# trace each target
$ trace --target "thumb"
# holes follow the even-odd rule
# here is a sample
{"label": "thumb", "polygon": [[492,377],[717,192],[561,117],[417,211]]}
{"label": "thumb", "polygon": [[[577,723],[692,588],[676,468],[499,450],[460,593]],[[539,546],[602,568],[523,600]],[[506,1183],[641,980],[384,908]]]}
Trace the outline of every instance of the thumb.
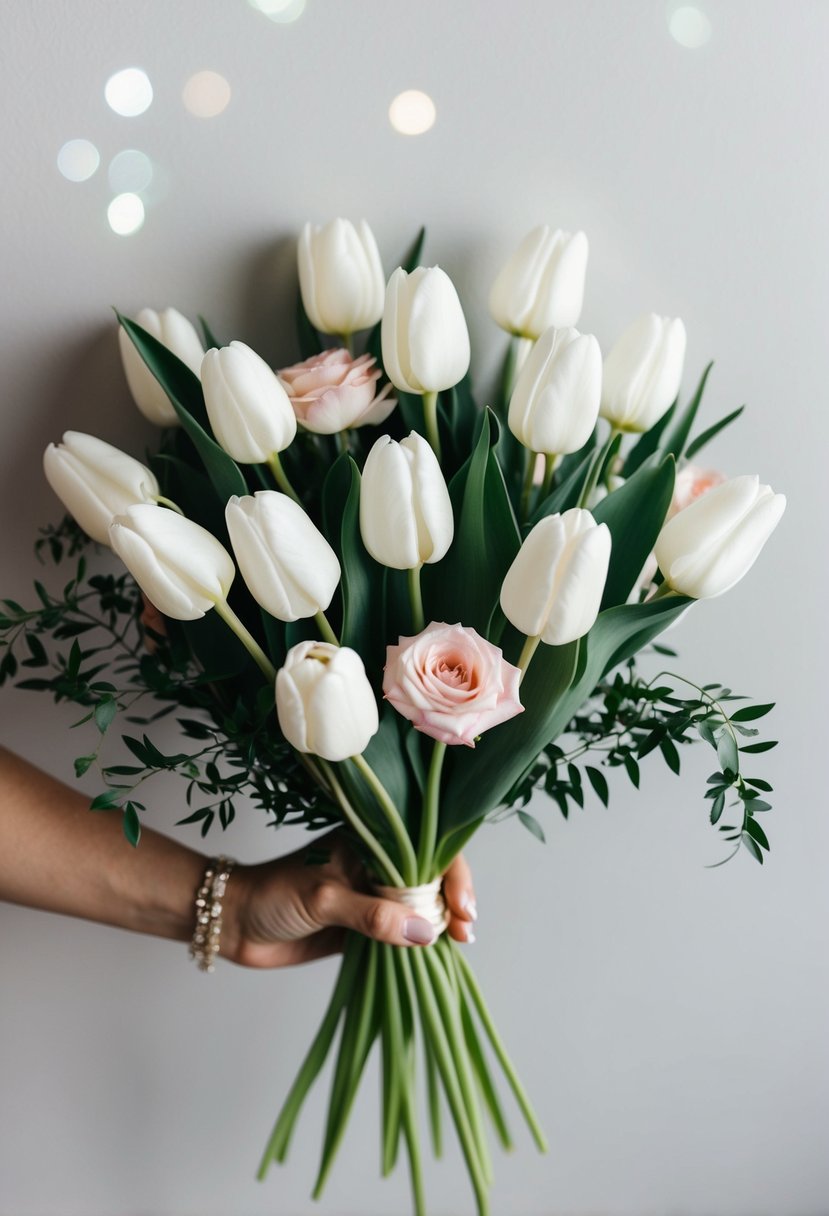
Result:
{"label": "thumb", "polygon": [[369,938],[391,945],[403,946],[432,944],[438,934],[429,920],[416,915],[403,905],[380,897],[360,893],[340,883],[326,883],[315,894],[314,918],[323,926],[341,926],[358,932]]}

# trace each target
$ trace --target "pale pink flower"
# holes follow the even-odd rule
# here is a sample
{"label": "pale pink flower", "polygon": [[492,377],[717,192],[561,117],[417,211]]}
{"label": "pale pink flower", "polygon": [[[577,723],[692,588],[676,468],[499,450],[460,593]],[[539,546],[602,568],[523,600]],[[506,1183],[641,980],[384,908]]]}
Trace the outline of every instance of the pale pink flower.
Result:
{"label": "pale pink flower", "polygon": [[389,396],[392,387],[389,383],[378,395],[376,391],[381,371],[375,367],[376,360],[367,353],[354,359],[345,348],[337,348],[324,351],[304,361],[279,371],[278,375],[289,397],[299,424],[309,431],[320,434],[332,434],[354,427],[380,424],[388,417],[397,402]]}
{"label": "pale pink flower", "polygon": [[709,490],[725,482],[726,476],[717,470],[709,470],[691,465],[685,465],[676,475],[673,498],[667,517],[671,518],[690,505]]}
{"label": "pale pink flower", "polygon": [[519,699],[520,669],[505,661],[502,651],[469,627],[432,622],[415,637],[401,637],[399,644],[388,647],[383,686],[385,698],[419,730],[437,740],[451,745],[462,744],[474,747],[476,736],[524,711]]}

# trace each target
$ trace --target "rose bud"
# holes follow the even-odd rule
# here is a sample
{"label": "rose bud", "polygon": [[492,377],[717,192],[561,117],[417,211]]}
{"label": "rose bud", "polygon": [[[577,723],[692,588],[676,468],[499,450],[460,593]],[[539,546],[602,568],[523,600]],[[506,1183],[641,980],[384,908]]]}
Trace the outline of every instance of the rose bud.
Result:
{"label": "rose bud", "polygon": [[582,309],[589,241],[583,231],[572,234],[543,225],[530,232],[496,278],[490,293],[490,310],[497,324],[514,335],[534,340],[551,327],[560,328],[574,326],[578,321]]}
{"label": "rose bud", "polygon": [[[179,420],[165,391],[144,361],[127,332],[119,325],[118,337],[121,357],[129,389],[137,407],[148,420],[158,426],[179,426]],[[145,307],[137,314],[136,321],[140,326],[164,345],[198,376],[204,351],[200,338],[190,321],[173,307],[158,312]]]}
{"label": "rose bud", "polygon": [[539,637],[548,645],[562,645],[582,637],[594,624],[599,611],[608,569],[612,539],[606,524],[597,525],[589,511],[574,507],[564,513],[544,517],[529,533],[509,569],[502,585],[500,603],[505,616],[516,628],[529,637]]}
{"label": "rose bud", "polygon": [[247,345],[239,341],[234,341],[228,346],[208,351],[204,357],[201,369],[205,403],[211,427],[220,446],[235,460],[241,463],[264,463],[289,446],[296,434],[296,419],[285,389],[267,363]]}
{"label": "rose bud", "polygon": [[432,622],[417,636],[400,638],[399,645],[388,646],[383,685],[384,697],[420,731],[441,742],[452,745],[463,744],[472,747],[478,735],[524,711],[517,696],[521,670],[504,660],[502,651],[469,627]]}
{"label": "rose bud", "polygon": [[418,267],[408,275],[401,267],[394,271],[387,286],[381,331],[383,365],[387,376],[398,390],[420,395],[442,391],[458,383],[468,371],[470,356],[469,336],[462,308],[455,288],[448,275],[438,267],[426,268]]}
{"label": "rose bud", "polygon": [[774,493],[769,486],[760,485],[757,475],[744,475],[732,479],[710,490],[667,522],[660,533],[655,546],[656,559],[668,586],[678,593],[698,599],[713,598],[729,590],[748,572],[782,516],[786,503],[785,495]]}
{"label": "rose bud", "polygon": [[385,278],[376,241],[368,224],[363,220],[356,227],[347,220],[338,217],[322,228],[306,223],[298,243],[298,264],[300,288],[304,308],[312,324],[319,332],[345,336],[370,327],[380,320],[383,310]]}
{"label": "rose bud", "polygon": [[602,360],[598,341],[593,335],[580,335],[576,329],[548,329],[533,346],[519,374],[509,405],[508,424],[515,437],[531,451],[553,455],[561,455],[578,451],[586,442],[593,430],[598,416],[601,394]]}
{"label": "rose bud", "polygon": [[278,374],[300,425],[309,431],[320,434],[332,434],[354,427],[379,424],[387,418],[397,404],[389,395],[392,387],[389,383],[377,394],[377,383],[383,373],[375,366],[376,360],[367,353],[355,359],[344,348],[325,351],[293,366],[280,370]]}
{"label": "rose bud", "polygon": [[381,564],[398,569],[412,569],[441,560],[451,545],[454,533],[453,513],[448,491],[438,460],[427,441],[414,431],[399,444],[385,434],[377,440],[369,453],[363,470],[360,499],[360,529],[365,549]]}
{"label": "rose bud", "polygon": [[601,414],[618,430],[632,432],[645,432],[651,429],[677,397],[683,370],[686,345],[686,331],[682,321],[650,313],[640,317],[619,339],[604,360]]}
{"label": "rose bud", "polygon": [[274,491],[258,491],[252,496],[232,497],[227,504],[225,516],[235,558],[243,578],[257,602],[274,617],[285,622],[310,617],[328,607],[340,579],[340,565],[335,553],[303,509],[287,495]]}
{"label": "rose bud", "polygon": [[203,617],[207,611],[225,600],[235,574],[235,567],[229,554],[213,535],[195,522],[170,510],[148,505],[130,506],[123,514],[115,517],[108,531],[112,549],[122,560],[144,594],[164,616],[180,620],[193,620]]}
{"label": "rose bud", "polygon": [[354,650],[322,642],[306,641],[292,647],[276,677],[276,707],[280,727],[287,741],[299,752],[313,754],[329,761],[340,761],[362,753],[380,726],[377,705],[360,656]]}
{"label": "rose bud", "polygon": [[113,518],[137,503],[154,504],[160,493],[158,482],[151,471],[132,457],[96,437],[75,431],[67,431],[60,445],[50,444],[44,452],[43,465],[47,480],[66,508],[85,532],[98,543],[109,545],[109,526]]}

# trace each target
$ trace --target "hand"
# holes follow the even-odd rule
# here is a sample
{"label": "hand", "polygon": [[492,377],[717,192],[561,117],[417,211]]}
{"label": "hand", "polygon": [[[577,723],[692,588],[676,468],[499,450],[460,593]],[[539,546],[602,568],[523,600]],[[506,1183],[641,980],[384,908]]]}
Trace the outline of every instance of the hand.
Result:
{"label": "hand", "polygon": [[[371,894],[361,862],[350,849],[342,833],[336,831],[314,845],[315,851],[321,844],[331,855],[325,864],[306,864],[307,848],[266,864],[236,867],[228,883],[223,920],[221,954],[242,965],[261,968],[285,966],[305,962],[339,951],[347,928],[379,941],[400,946],[426,945],[434,938],[431,924],[400,904]],[[444,876],[443,894],[450,914],[448,933],[458,942],[474,941],[473,923],[477,916],[470,869],[459,855]]]}

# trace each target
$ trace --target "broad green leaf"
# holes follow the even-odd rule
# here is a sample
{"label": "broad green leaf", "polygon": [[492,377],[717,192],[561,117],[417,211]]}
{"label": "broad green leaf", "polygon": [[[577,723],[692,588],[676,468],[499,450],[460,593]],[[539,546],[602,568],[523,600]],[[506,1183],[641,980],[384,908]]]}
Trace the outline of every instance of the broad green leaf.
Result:
{"label": "broad green leaf", "polygon": [[623,465],[622,475],[627,479],[651,456],[656,452],[660,445],[661,438],[676,413],[677,402],[674,402],[649,431],[643,433],[630,449]]}
{"label": "broad green leaf", "polygon": [[672,499],[675,479],[675,465],[671,456],[663,459],[650,458],[621,487],[605,497],[591,511],[597,523],[606,523],[611,533],[612,545],[608,574],[602,601],[603,609],[624,603],[635,585],[662,527]]}
{"label": "broad green leaf", "polygon": [[692,399],[673,424],[664,442],[660,445],[662,450],[673,455],[677,461],[681,458],[702,399],[708,377],[713,366],[713,361],[707,365],[702,375],[696,391]]}
{"label": "broad green leaf", "polygon": [[205,349],[219,349],[222,345],[215,336],[206,319],[200,313],[198,319],[201,325],[204,341]]}
{"label": "broad green leaf", "polygon": [[120,323],[130,337],[145,363],[164,389],[181,423],[197,450],[213,486],[223,505],[234,495],[246,495],[248,488],[244,476],[229,455],[211,437],[201,386],[198,377],[165,346],[135,323],[120,314],[116,314]]}
{"label": "broad green leaf", "polygon": [[691,460],[718,434],[744,413],[745,406],[740,406],[713,425],[705,430],[688,445],[685,455],[687,460]]}

